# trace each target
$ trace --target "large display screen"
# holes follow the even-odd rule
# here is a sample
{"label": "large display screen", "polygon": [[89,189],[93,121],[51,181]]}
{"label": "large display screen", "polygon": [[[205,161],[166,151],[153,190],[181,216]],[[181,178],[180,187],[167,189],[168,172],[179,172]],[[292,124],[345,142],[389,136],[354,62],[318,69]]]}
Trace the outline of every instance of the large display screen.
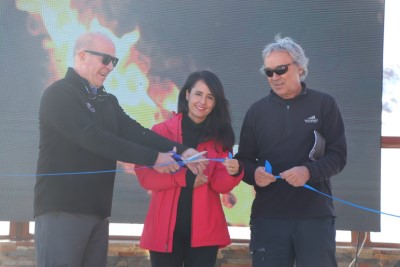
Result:
{"label": "large display screen", "polygon": [[[207,69],[217,74],[223,83],[231,108],[237,141],[245,113],[251,104],[268,93],[270,89],[265,77],[258,72],[262,62],[261,52],[265,45],[274,40],[274,35],[289,36],[302,45],[310,60],[307,86],[328,93],[336,98],[345,121],[348,143],[348,164],[342,173],[332,178],[334,197],[376,210],[380,210],[380,150],[382,95],[382,77],[384,1],[372,0],[349,1],[345,0],[320,0],[316,1],[278,0],[253,1],[223,0],[184,1],[170,0],[133,1],[83,0],[42,1],[36,0],[0,1],[0,57],[2,61],[1,73],[0,124],[0,220],[21,221],[33,220],[33,197],[39,136],[38,125],[38,112],[41,95],[47,86],[63,77],[68,66],[72,66],[72,50],[76,37],[87,31],[102,31],[111,37],[115,43],[120,61],[105,83],[107,91],[117,96],[122,106],[131,117],[147,127],[165,119],[176,109],[177,95],[187,76],[193,71]],[[114,193],[112,222],[143,223],[149,200],[149,193],[140,187],[134,174],[134,165],[119,163]],[[342,230],[379,231],[381,217],[377,214],[335,200],[337,215],[337,229]],[[243,182],[229,194],[221,196],[229,225],[248,226],[254,190]]]}

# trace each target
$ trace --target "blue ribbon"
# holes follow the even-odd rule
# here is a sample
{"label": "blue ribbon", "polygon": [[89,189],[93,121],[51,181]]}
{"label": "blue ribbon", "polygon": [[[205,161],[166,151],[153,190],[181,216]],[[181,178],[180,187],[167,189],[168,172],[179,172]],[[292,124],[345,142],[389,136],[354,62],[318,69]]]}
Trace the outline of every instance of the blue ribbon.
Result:
{"label": "blue ribbon", "polygon": [[[355,204],[351,202],[340,199],[327,194],[320,191],[306,184],[304,184],[303,187],[316,192],[327,197],[332,199],[343,203],[357,208],[376,213],[395,217],[400,218],[400,216],[398,215],[387,213],[377,210],[369,208],[359,205]],[[272,174],[272,167],[268,160],[266,160],[265,163],[265,171],[271,174]],[[276,179],[281,179],[281,176],[275,176]]]}
{"label": "blue ribbon", "polygon": [[[75,172],[54,173],[38,174],[26,174],[21,173],[19,174],[4,174],[1,176],[18,177],[37,177],[52,176],[75,175],[80,175],[106,173],[116,172],[115,173],[121,172],[125,172],[125,170],[104,170],[102,171]],[[306,184],[302,186],[315,192],[332,199],[351,206],[368,211],[379,214],[400,218],[400,216],[398,215],[388,213],[358,205],[351,202],[340,199],[319,191],[311,186]],[[267,159],[265,162],[265,171],[272,174],[272,166]],[[223,162],[226,160],[223,158],[207,158],[208,161]],[[133,169],[151,168],[155,166],[155,165],[149,166],[137,167]],[[232,159],[232,153],[229,153],[228,159]],[[281,176],[275,176],[276,179],[281,179]],[[170,164],[156,165],[158,166],[166,166]],[[184,162],[186,163],[190,162],[190,160]],[[198,159],[193,159],[194,162]],[[180,159],[182,159],[177,153]]]}
{"label": "blue ribbon", "polygon": [[[2,176],[13,177],[37,177],[54,176],[75,175],[97,174],[104,173],[112,173],[125,172],[125,168],[124,170],[107,170],[97,171],[77,172],[73,172],[51,173],[44,173],[40,174],[30,173],[5,174],[0,175]],[[173,158],[178,159],[177,163],[182,167],[183,166],[187,163],[198,160],[198,158],[195,158],[191,160],[183,160],[181,156],[175,152],[171,151],[169,151],[173,153]],[[145,166],[133,168],[134,170],[139,169],[148,168],[152,168],[156,166],[166,166],[170,164],[172,164],[172,161],[171,163],[147,166]],[[226,160],[223,158],[207,158],[207,160],[212,161],[219,162],[223,162]],[[229,152],[229,157],[227,158],[232,159],[233,157],[231,152]]]}

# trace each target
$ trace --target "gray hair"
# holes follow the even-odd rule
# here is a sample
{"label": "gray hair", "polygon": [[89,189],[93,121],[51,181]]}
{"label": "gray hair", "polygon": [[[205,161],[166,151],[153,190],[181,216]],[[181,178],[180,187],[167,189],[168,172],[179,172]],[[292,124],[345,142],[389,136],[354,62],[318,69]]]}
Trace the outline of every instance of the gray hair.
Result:
{"label": "gray hair", "polygon": [[275,36],[275,41],[267,45],[262,52],[262,55],[264,62],[266,57],[268,57],[272,52],[276,52],[280,51],[284,52],[288,52],[293,59],[294,62],[304,70],[300,76],[301,81],[304,81],[308,73],[308,64],[309,60],[306,56],[301,46],[295,42],[289,37],[285,37],[281,38],[279,34]]}

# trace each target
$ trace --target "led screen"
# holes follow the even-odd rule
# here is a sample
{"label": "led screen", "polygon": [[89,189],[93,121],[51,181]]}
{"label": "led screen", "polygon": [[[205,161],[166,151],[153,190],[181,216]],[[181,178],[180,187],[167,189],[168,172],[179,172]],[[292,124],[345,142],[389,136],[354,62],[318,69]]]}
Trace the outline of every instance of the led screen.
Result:
{"label": "led screen", "polygon": [[[267,81],[258,71],[262,63],[261,51],[265,45],[273,40],[275,35],[289,36],[301,44],[310,60],[307,82],[308,87],[329,93],[337,99],[345,121],[348,141],[348,163],[344,171],[332,179],[335,197],[375,210],[380,210],[380,155],[382,79],[383,27],[384,2],[376,0],[349,1],[345,0],[298,1],[294,0],[234,1],[223,0],[183,1],[170,0],[132,1],[81,0],[45,1],[0,1],[1,36],[0,51],[2,62],[1,72],[0,125],[1,176],[0,183],[0,220],[23,221],[32,220],[33,192],[38,151],[38,111],[41,94],[48,85],[64,76],[67,67],[72,65],[72,49],[75,38],[85,31],[103,31],[114,40],[120,62],[105,84],[107,91],[117,96],[125,111],[147,128],[168,117],[175,110],[178,91],[190,72],[207,68],[216,73],[223,83],[231,105],[235,134],[238,139],[245,112],[251,104],[269,92]],[[134,165],[120,163],[115,184],[112,222],[143,223],[150,194],[140,187],[134,175]],[[379,214],[334,201],[337,212],[337,228],[341,230],[380,231],[380,218]],[[229,225],[247,226],[254,192],[250,186],[242,184],[229,194],[221,196]]]}

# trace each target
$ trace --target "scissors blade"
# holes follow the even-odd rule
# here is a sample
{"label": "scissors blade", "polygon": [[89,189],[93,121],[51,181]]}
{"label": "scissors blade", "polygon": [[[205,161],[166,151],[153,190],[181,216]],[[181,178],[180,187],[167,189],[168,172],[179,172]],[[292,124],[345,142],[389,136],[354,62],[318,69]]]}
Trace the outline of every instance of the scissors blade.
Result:
{"label": "scissors blade", "polygon": [[224,162],[225,160],[225,158],[198,158],[200,159],[196,159],[189,162],[196,162],[209,161],[220,162]]}
{"label": "scissors blade", "polygon": [[207,151],[204,151],[200,152],[189,157],[183,160],[186,163],[190,163],[195,161],[196,160],[200,160],[200,157],[207,153]]}
{"label": "scissors blade", "polygon": [[198,159],[190,160],[190,163],[194,163],[206,161],[210,161],[210,159],[208,158],[200,158]]}

